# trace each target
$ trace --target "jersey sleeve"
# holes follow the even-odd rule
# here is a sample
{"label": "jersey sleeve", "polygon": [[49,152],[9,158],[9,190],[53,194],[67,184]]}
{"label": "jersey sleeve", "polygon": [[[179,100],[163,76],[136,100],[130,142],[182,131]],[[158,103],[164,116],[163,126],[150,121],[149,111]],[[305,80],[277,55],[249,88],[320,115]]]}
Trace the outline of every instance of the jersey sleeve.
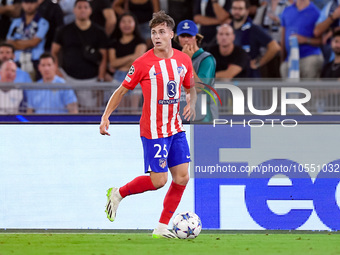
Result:
{"label": "jersey sleeve", "polygon": [[252,31],[253,35],[253,38],[256,38],[257,43],[263,47],[265,47],[273,40],[269,34],[261,27],[254,25],[254,27]]}
{"label": "jersey sleeve", "polygon": [[140,62],[135,61],[131,66],[122,84],[124,87],[132,91],[141,80],[142,78],[142,67],[140,63]]}
{"label": "jersey sleeve", "polygon": [[187,63],[187,71],[183,80],[183,85],[186,89],[190,89],[190,88],[195,86],[194,81],[193,68],[192,63],[190,58],[189,61]]}
{"label": "jersey sleeve", "polygon": [[45,38],[46,35],[49,29],[49,23],[46,19],[42,18],[41,18],[38,23],[38,30],[35,36],[36,37],[40,38],[41,39]]}
{"label": "jersey sleeve", "polygon": [[7,40],[15,40],[16,38],[15,39],[16,30],[19,25],[18,23],[20,22],[20,18],[16,19],[14,19],[11,24],[6,37]]}

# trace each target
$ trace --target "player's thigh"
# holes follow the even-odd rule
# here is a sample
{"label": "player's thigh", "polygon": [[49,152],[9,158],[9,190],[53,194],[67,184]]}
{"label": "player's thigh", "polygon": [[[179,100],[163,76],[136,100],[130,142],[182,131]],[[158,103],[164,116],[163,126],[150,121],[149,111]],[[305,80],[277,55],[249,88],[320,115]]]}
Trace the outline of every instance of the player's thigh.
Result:
{"label": "player's thigh", "polygon": [[168,162],[168,167],[171,168],[173,167],[181,164],[190,162],[190,153],[189,146],[187,141],[185,132],[181,132],[174,135],[169,149]]}

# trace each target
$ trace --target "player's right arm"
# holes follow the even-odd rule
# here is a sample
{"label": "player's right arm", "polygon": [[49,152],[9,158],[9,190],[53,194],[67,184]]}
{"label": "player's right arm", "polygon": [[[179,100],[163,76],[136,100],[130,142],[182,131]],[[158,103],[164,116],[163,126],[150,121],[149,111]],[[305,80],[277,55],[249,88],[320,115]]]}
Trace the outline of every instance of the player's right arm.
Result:
{"label": "player's right arm", "polygon": [[122,86],[118,87],[112,95],[110,99],[102,116],[100,126],[100,134],[109,136],[108,130],[110,123],[109,118],[113,111],[117,108],[123,97],[123,96],[130,90],[121,85]]}

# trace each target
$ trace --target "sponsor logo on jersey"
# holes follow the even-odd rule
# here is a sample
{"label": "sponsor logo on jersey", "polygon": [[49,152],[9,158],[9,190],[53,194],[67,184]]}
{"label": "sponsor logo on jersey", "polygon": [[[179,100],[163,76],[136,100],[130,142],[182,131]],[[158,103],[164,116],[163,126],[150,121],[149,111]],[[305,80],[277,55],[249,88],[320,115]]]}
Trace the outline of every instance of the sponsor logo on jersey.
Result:
{"label": "sponsor logo on jersey", "polygon": [[170,99],[168,100],[158,100],[158,104],[165,105],[174,104],[178,103],[180,99]]}
{"label": "sponsor logo on jersey", "polygon": [[174,98],[176,95],[176,90],[177,84],[174,80],[170,80],[167,84],[167,94],[169,98]]}

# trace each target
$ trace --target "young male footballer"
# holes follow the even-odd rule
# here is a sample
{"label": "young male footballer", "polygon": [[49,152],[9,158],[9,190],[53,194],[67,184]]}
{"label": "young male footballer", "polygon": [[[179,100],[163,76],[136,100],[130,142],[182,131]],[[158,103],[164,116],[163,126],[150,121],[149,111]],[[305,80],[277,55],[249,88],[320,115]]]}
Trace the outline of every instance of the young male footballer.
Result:
{"label": "young male footballer", "polygon": [[111,221],[115,220],[117,208],[121,200],[128,196],[162,188],[166,183],[169,169],[172,176],[172,182],[164,199],[163,208],[158,226],[153,231],[153,238],[177,238],[174,234],[168,230],[167,226],[179,203],[189,179],[188,169],[190,158],[189,148],[179,112],[179,105],[181,88],[183,84],[186,94],[187,104],[184,109],[183,115],[186,120],[195,119],[196,90],[194,86],[192,62],[188,55],[172,48],[171,40],[174,35],[173,29],[175,25],[174,20],[163,11],[153,13],[153,17],[149,24],[151,29],[151,37],[154,47],[136,60],[132,65],[124,81],[111,97],[102,116],[100,127],[100,133],[108,136],[109,117],[119,104],[122,98],[129,90],[133,90],[137,84],[141,85],[144,98],[144,102],[140,124],[140,132],[144,153],[144,166],[146,175],[140,176],[120,188],[109,188],[107,195],[108,199],[106,207],[107,218]]}

